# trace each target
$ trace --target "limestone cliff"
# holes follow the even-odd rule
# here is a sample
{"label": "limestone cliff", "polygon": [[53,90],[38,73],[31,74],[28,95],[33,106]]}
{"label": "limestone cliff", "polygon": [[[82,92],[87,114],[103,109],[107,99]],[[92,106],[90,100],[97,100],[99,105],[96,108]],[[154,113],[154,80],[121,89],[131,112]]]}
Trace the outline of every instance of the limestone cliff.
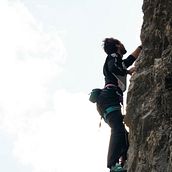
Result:
{"label": "limestone cliff", "polygon": [[128,172],[172,172],[172,0],[144,0],[142,9],[143,9],[144,16],[141,34],[141,39],[143,46],[142,53],[135,63],[136,67],[136,73],[132,76],[127,98],[127,114],[125,120],[130,129],[130,134],[129,138],[130,142],[128,166]]}

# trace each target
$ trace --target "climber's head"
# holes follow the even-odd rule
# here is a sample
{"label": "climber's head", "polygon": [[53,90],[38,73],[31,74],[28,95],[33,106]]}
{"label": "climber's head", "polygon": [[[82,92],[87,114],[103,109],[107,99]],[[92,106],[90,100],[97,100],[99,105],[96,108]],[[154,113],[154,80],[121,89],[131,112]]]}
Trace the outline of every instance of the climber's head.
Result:
{"label": "climber's head", "polygon": [[108,55],[114,53],[118,53],[122,56],[127,52],[124,46],[119,40],[112,38],[105,38],[103,46],[104,50]]}

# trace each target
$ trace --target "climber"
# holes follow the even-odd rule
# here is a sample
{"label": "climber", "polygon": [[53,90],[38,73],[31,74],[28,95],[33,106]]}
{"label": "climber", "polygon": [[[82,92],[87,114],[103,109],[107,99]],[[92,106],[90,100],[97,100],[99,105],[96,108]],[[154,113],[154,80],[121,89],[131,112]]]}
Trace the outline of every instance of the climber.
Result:
{"label": "climber", "polygon": [[[129,70],[126,69],[132,65],[141,52],[142,46],[138,46],[134,52],[125,59],[123,61],[123,55],[127,52],[123,44],[119,40],[112,38],[106,38],[103,42],[103,48],[107,56],[104,65],[103,69],[103,73],[105,78],[105,85],[100,94],[96,103],[98,112],[102,115],[106,123],[110,126],[111,130],[111,134],[109,143],[109,147],[107,159],[107,166],[110,170],[110,172],[122,172],[126,171],[123,167],[124,163],[127,158],[127,152],[129,144],[128,143],[128,134],[123,123],[123,117],[121,111],[121,104],[123,104],[123,93],[126,89],[126,78],[127,74],[132,75],[135,70],[134,66]],[[120,164],[119,160],[123,161]]]}

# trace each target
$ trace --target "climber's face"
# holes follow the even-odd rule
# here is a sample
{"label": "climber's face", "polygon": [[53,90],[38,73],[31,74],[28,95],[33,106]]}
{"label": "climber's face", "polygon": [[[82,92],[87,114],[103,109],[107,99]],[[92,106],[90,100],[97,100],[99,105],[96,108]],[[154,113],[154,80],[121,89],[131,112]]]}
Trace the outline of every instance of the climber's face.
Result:
{"label": "climber's face", "polygon": [[117,45],[119,54],[123,55],[126,54],[127,51],[126,50],[123,44],[119,41],[119,44]]}

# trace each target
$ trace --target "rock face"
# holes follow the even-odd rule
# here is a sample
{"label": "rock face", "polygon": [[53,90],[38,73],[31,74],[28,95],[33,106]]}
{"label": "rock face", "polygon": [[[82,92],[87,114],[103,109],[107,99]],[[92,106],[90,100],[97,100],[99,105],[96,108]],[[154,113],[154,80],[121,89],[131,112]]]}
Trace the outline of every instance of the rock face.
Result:
{"label": "rock face", "polygon": [[143,45],[143,49],[140,56],[135,63],[136,67],[136,73],[132,76],[127,98],[127,114],[125,120],[130,129],[129,139],[130,141],[130,147],[128,152],[129,156],[128,163],[128,172],[172,172],[172,0],[144,0],[143,7],[144,18],[141,33],[141,40]]}

